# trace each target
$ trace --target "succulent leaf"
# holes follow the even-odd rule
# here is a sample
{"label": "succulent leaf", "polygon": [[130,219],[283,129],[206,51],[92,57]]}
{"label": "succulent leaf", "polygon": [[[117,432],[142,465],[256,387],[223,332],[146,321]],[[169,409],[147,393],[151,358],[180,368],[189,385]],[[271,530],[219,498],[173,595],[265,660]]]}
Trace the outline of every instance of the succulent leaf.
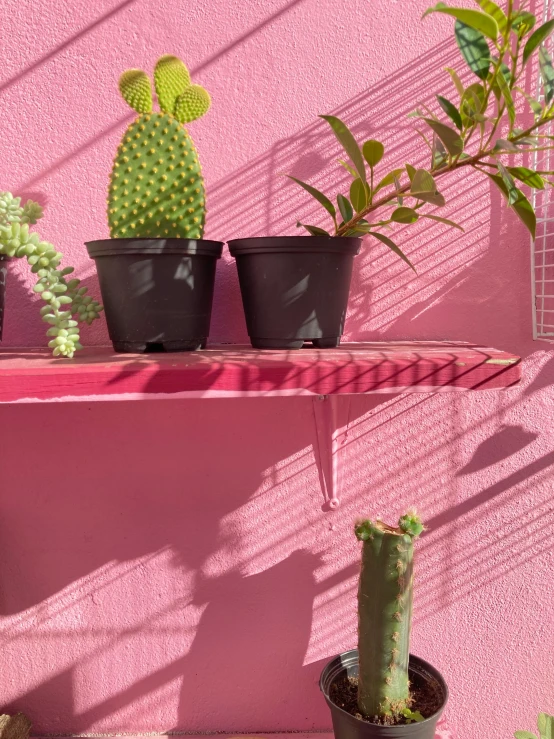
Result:
{"label": "succulent leaf", "polygon": [[198,85],[191,85],[175,100],[174,113],[175,117],[182,123],[186,123],[194,121],[204,115],[209,109],[211,102],[208,92],[202,87]]}
{"label": "succulent leaf", "polygon": [[173,113],[177,97],[182,94],[191,84],[189,71],[182,61],[176,57],[171,55],[165,55],[160,58],[156,64],[154,72],[154,82],[159,104],[162,111],[168,113]]}
{"label": "succulent leaf", "polygon": [[140,113],[147,113],[152,111],[152,97],[150,81],[146,73],[141,70],[135,69],[124,71],[119,80],[119,89],[124,100],[129,104],[131,108]]}

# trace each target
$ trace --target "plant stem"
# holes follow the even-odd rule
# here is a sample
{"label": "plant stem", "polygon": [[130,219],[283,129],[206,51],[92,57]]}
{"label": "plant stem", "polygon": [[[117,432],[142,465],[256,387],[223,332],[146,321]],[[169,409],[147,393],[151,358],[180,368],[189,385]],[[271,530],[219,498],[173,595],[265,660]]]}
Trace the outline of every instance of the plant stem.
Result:
{"label": "plant stem", "polygon": [[[385,196],[369,205],[358,213],[349,221],[336,231],[336,236],[342,236],[345,232],[355,228],[356,224],[368,214],[386,205],[399,196],[409,192],[412,183],[407,183],[406,185]],[[471,166],[477,163],[487,165],[482,160],[496,153],[491,149],[480,151],[475,155],[462,160],[456,160],[444,167],[430,171],[435,178],[441,176],[465,166]],[[550,116],[545,116],[521,133],[509,138],[510,142],[515,143],[527,137],[535,130],[547,122]],[[554,149],[554,145],[550,147],[541,147],[527,148],[519,152],[519,154],[524,154],[528,152],[537,151],[550,150]]]}

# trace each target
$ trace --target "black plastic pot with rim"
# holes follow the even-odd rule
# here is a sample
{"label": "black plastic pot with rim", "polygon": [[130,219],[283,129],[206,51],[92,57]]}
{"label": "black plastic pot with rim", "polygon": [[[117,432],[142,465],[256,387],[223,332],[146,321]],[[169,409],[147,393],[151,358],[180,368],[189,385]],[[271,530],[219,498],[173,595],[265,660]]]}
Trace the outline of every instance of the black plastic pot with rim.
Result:
{"label": "black plastic pot with rim", "polygon": [[348,300],[354,256],[360,251],[361,239],[353,237],[295,236],[237,239],[228,242],[231,255],[235,257],[248,332],[253,347],[261,349],[299,349],[307,342],[318,348],[338,347],[342,335]]}
{"label": "black plastic pot with rim", "polygon": [[5,305],[5,301],[7,278],[7,268],[8,258],[0,254],[0,341],[2,340]]}
{"label": "black plastic pot with rim", "polygon": [[88,241],[86,245],[90,257],[95,260],[110,339],[116,352],[131,352],[135,353],[191,351],[205,347],[209,333],[217,259],[221,256],[223,243],[207,240],[134,238]]}
{"label": "black plastic pot with rim", "polygon": [[438,695],[441,702],[439,710],[423,721],[400,725],[391,726],[381,725],[362,720],[344,710],[335,704],[330,697],[331,686],[338,679],[346,674],[353,677],[358,677],[358,650],[351,650],[337,656],[324,667],[320,680],[320,688],[331,711],[335,739],[434,739],[436,726],[448,699],[448,688],[441,674],[430,664],[418,657],[410,654],[409,669],[410,674],[426,682]]}

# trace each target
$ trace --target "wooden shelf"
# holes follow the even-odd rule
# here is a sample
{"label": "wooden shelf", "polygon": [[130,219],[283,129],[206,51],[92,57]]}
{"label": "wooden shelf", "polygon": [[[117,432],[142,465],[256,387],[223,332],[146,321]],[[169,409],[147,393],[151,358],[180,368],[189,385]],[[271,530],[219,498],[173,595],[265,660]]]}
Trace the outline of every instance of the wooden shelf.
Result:
{"label": "wooden shelf", "polygon": [[55,359],[44,349],[0,349],[0,402],[11,402],[138,399],[161,396],[206,398],[287,395],[326,395],[415,391],[422,392],[498,389],[510,387],[518,383],[521,377],[520,358],[512,354],[459,342],[346,343],[337,349],[320,350],[309,348],[293,351],[261,351],[234,345],[215,346],[199,352],[143,355],[117,354],[105,347],[84,350],[74,359]]}

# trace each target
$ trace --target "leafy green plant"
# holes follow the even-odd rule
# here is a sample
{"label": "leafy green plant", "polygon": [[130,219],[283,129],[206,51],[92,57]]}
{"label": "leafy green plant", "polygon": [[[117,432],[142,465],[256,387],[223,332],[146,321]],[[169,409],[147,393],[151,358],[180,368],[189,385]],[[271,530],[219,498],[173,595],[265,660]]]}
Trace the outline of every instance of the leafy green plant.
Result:
{"label": "leafy green plant", "polygon": [[[417,132],[429,150],[430,162],[428,168],[417,168],[410,164],[381,173],[377,170],[386,149],[378,140],[367,140],[360,146],[344,122],[333,116],[319,116],[327,121],[351,161],[340,161],[352,178],[348,194],[337,194],[337,206],[324,194],[307,183],[291,178],[313,196],[331,216],[333,229],[328,231],[316,226],[297,223],[313,235],[356,236],[368,234],[388,247],[414,269],[408,258],[382,230],[396,223],[411,224],[424,217],[464,231],[459,224],[428,211],[429,206],[444,207],[445,199],[438,188],[437,181],[446,175],[468,167],[483,174],[499,189],[510,207],[534,237],[536,225],[534,209],[520,186],[539,189],[554,185],[550,178],[554,171],[536,171],[524,166],[513,166],[505,161],[507,157],[554,149],[554,137],[540,131],[554,119],[554,66],[544,43],[554,29],[554,19],[538,26],[534,15],[527,10],[528,0],[522,0],[516,9],[514,0],[508,0],[504,9],[491,0],[474,0],[479,9],[450,7],[441,2],[426,11],[423,17],[433,13],[447,14],[455,19],[454,34],[463,58],[475,76],[475,81],[465,87],[454,69],[446,68],[453,84],[453,97],[436,96],[437,110],[421,105],[412,115],[423,125]],[[542,82],[543,93],[540,100],[528,95],[521,87],[522,79],[533,67],[536,60]],[[533,123],[524,127],[517,126],[520,100],[533,115]]]}
{"label": "leafy green plant", "polygon": [[423,530],[423,524],[415,512],[411,511],[400,518],[398,527],[389,526],[381,521],[362,520],[356,524],[355,534],[362,543],[362,564],[359,584],[358,601],[359,634],[358,639],[359,662],[358,703],[359,711],[367,716],[391,717],[395,719],[402,717],[409,723],[424,720],[419,712],[411,710],[410,684],[408,674],[413,592],[413,543]]}
{"label": "leafy green plant", "polygon": [[38,279],[33,289],[47,303],[39,310],[43,320],[50,325],[46,335],[52,337],[48,345],[53,351],[53,356],[73,357],[75,351],[81,348],[79,322],[90,324],[99,316],[102,306],[87,294],[87,288],[81,286],[78,278],[65,279],[74,271],[73,267],[59,268],[63,255],[51,243],[42,240],[37,232],[31,232],[28,227],[35,224],[43,215],[42,207],[38,203],[28,200],[22,207],[21,198],[15,197],[9,192],[0,192],[0,255],[7,257],[25,257],[31,267],[31,271],[36,274]]}
{"label": "leafy green plant", "polygon": [[205,89],[191,83],[189,72],[180,59],[167,55],[159,58],[154,71],[154,84],[161,112],[153,112],[151,84],[145,72],[135,69],[128,70],[120,76],[119,88],[123,98],[140,115],[126,130],[118,150],[111,174],[108,198],[108,220],[112,238],[177,237],[200,239],[203,234],[206,213],[204,184],[197,153],[191,138],[182,124],[193,121],[205,114],[210,106],[210,97]]}
{"label": "leafy green plant", "polygon": [[[554,739],[554,717],[544,713],[539,713],[537,724],[538,725],[539,735],[540,739]],[[518,739],[537,739],[536,735],[530,732],[524,731],[515,731],[514,736]]]}

